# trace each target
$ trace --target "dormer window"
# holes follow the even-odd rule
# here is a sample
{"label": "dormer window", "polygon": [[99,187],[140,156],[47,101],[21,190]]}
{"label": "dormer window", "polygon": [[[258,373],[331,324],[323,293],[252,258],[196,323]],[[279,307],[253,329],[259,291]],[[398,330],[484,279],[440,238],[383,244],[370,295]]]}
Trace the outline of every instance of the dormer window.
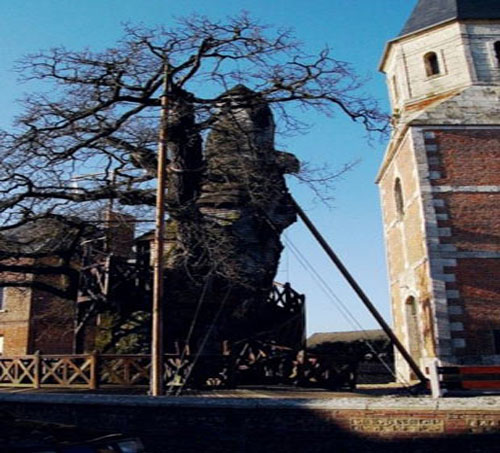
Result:
{"label": "dormer window", "polygon": [[437,54],[434,52],[430,52],[424,55],[424,60],[426,72],[426,75],[429,77],[440,74],[440,70],[438,58]]}
{"label": "dormer window", "polygon": [[498,67],[500,67],[500,41],[496,41],[494,44],[494,50],[496,61],[497,68]]}

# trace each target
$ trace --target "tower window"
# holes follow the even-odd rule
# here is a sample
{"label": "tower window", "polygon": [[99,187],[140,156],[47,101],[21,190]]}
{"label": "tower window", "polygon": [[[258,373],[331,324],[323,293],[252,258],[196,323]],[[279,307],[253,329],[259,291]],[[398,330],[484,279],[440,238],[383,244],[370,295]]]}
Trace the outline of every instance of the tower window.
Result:
{"label": "tower window", "polygon": [[494,44],[494,51],[496,59],[496,63],[499,68],[500,66],[500,41],[496,41]]}
{"label": "tower window", "polygon": [[427,76],[431,76],[435,75],[440,74],[440,71],[438,57],[436,53],[434,52],[430,52],[426,54],[425,53],[424,59],[425,67]]}
{"label": "tower window", "polygon": [[404,201],[401,182],[400,178],[396,178],[394,188],[394,195],[396,208],[398,216],[401,220],[404,214]]}

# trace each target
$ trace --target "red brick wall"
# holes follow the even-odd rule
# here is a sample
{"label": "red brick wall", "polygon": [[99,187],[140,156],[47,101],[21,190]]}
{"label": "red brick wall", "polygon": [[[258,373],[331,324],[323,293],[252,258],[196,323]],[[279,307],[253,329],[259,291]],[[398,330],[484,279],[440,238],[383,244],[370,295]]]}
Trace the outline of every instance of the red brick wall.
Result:
{"label": "red brick wall", "polygon": [[[500,193],[444,193],[437,196],[439,198],[445,200],[446,208],[445,212],[449,215],[449,221],[439,221],[439,227],[451,227],[452,231],[452,237],[445,237],[441,238],[441,243],[450,243],[455,245],[459,251],[489,251],[500,252]],[[500,186],[500,173],[496,184]]]}
{"label": "red brick wall", "polygon": [[[4,356],[32,354],[38,349],[47,354],[72,353],[73,327],[75,305],[74,301],[58,297],[53,294],[29,286],[35,282],[42,283],[60,290],[67,289],[68,279],[56,269],[53,274],[46,274],[36,275],[26,272],[0,272],[0,281],[26,285],[26,287],[5,287],[4,292],[4,308],[0,313],[0,335],[4,335]],[[57,258],[48,257],[36,260],[28,258],[2,260],[2,264],[12,266],[56,266],[61,265]]]}
{"label": "red brick wall", "polygon": [[457,286],[464,304],[464,313],[463,318],[466,329],[466,335],[467,347],[465,353],[473,355],[494,354],[494,343],[492,329],[500,329],[500,259],[458,259],[456,271]]}
{"label": "red brick wall", "polygon": [[71,354],[73,351],[73,341],[75,310],[75,302],[57,297],[53,294],[38,290],[34,290],[33,299],[32,336],[32,344],[33,352],[38,350],[46,354]]}
{"label": "red brick wall", "polygon": [[4,338],[4,355],[23,355],[28,353],[30,340],[30,335],[29,320],[31,305],[31,290],[27,288],[20,288],[8,287],[4,289],[4,304],[3,309],[0,313],[0,333]]}
{"label": "red brick wall", "polygon": [[[448,220],[441,220],[437,223],[440,228],[449,227],[451,231],[451,237],[441,237],[440,242],[456,245],[458,252],[500,252],[500,193],[485,191],[483,186],[500,186],[500,130],[446,130],[435,131],[438,162],[432,164],[430,170],[440,172],[441,178],[431,180],[433,185],[450,186],[473,186],[480,192],[462,191],[448,191],[441,193],[435,193],[434,198],[445,200],[445,207],[438,212],[448,214]],[[456,267],[448,268],[447,272],[455,275],[457,281],[445,284],[448,290],[458,289],[464,313],[460,315],[451,315],[451,322],[463,322],[465,332],[452,332],[452,337],[465,338],[467,347],[462,350],[457,350],[457,355],[489,355],[495,353],[492,333],[492,329],[500,329],[500,259],[490,258],[458,258]]]}
{"label": "red brick wall", "polygon": [[473,185],[500,185],[500,130],[443,130],[435,131],[439,152],[440,163],[437,169],[442,172],[442,178],[434,181],[434,184]]}

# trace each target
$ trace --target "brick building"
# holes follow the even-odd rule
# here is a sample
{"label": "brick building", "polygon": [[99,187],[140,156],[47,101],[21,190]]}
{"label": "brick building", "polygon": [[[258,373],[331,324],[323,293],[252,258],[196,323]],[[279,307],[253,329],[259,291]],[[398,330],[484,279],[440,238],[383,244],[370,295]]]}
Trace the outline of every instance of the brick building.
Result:
{"label": "brick building", "polygon": [[104,229],[91,228],[76,218],[42,218],[3,231],[0,235],[0,354],[9,356],[31,354],[38,351],[48,354],[66,354],[93,350],[98,308],[92,308],[98,301],[101,305],[106,303],[115,308],[137,295],[133,290],[135,274],[130,272],[133,267],[132,251],[135,229],[135,219],[128,215],[106,211],[103,217]]}
{"label": "brick building", "polygon": [[[381,193],[394,326],[398,336],[421,366],[436,356],[444,362],[486,364],[500,362],[500,2],[496,0],[420,0],[399,36],[387,44],[381,63],[381,71],[386,74],[393,111],[393,133],[377,178]],[[397,368],[403,378],[411,378],[409,369],[398,355]]]}
{"label": "brick building", "polygon": [[0,237],[0,336],[1,355],[20,355],[31,354],[38,350],[47,353],[71,353],[73,349],[73,337],[76,308],[76,286],[78,278],[71,256],[76,244],[80,239],[80,232],[78,228],[62,223],[55,219],[41,219],[4,232]]}

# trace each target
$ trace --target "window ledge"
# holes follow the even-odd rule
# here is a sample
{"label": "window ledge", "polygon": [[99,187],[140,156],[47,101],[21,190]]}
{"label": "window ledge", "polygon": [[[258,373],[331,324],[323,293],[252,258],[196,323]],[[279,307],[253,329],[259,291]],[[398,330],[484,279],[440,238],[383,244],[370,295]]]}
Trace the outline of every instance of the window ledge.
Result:
{"label": "window ledge", "polygon": [[447,75],[446,73],[437,73],[439,74],[435,74],[427,76],[426,80],[430,81],[431,80],[437,79],[443,77]]}

